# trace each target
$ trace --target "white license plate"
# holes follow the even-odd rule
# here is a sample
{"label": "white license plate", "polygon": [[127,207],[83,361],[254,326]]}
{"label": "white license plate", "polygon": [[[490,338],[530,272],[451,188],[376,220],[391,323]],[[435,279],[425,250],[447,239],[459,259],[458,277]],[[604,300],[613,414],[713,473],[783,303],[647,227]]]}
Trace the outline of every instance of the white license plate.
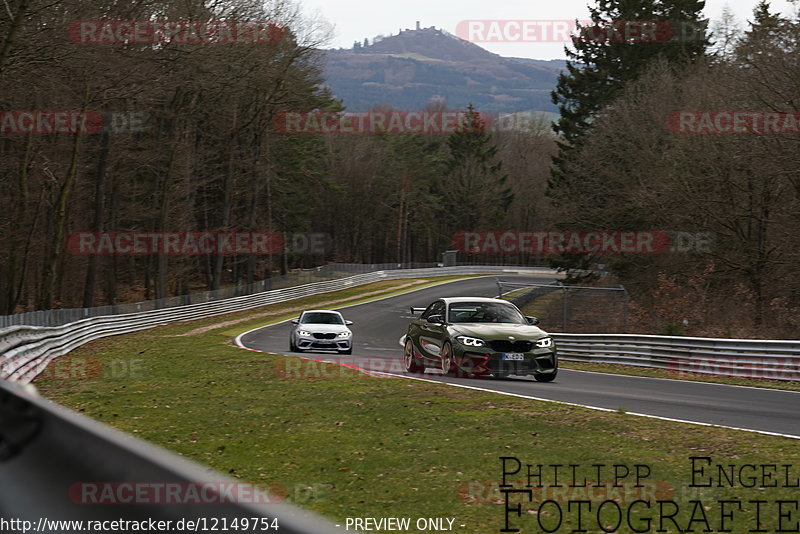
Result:
{"label": "white license plate", "polygon": [[502,358],[503,360],[518,361],[524,360],[524,354],[518,353],[504,353]]}

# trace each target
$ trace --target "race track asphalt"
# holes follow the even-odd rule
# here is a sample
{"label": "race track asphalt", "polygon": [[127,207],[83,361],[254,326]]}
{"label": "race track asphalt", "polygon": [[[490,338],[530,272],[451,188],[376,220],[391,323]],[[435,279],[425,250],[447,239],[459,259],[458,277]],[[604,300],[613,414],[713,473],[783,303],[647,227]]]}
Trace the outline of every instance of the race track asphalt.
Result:
{"label": "race track asphalt", "polygon": [[[667,379],[647,378],[562,369],[553,383],[538,383],[531,377],[514,377],[504,380],[446,377],[435,370],[427,369],[424,375],[407,375],[451,384],[528,397],[692,422],[724,426],[800,437],[800,392],[794,392]],[[338,309],[348,319],[353,321],[354,345],[353,355],[342,355],[325,351],[290,353],[288,349],[290,323],[286,322],[252,331],[240,336],[239,343],[245,347],[266,352],[300,356],[317,360],[341,363],[371,370],[403,375],[401,339],[411,318],[409,306],[425,307],[434,299],[446,296],[497,296],[497,278],[517,282],[549,283],[552,278],[510,275],[473,278],[444,284],[368,303]],[[548,330],[548,324],[540,324],[544,330]]]}

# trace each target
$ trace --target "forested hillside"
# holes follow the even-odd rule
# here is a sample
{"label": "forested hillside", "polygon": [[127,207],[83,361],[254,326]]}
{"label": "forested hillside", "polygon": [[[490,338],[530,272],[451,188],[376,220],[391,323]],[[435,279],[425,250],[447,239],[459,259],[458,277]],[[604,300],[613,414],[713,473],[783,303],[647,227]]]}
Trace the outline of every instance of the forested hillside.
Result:
{"label": "forested hillside", "polygon": [[550,94],[558,74],[564,65],[564,61],[540,62],[516,60],[499,56],[434,27],[414,30],[403,30],[397,35],[376,38],[346,50],[329,50],[325,52],[325,82],[335,96],[351,109],[365,110],[377,105],[390,105],[405,109],[420,109],[433,99],[443,99],[450,107],[465,107],[471,103],[484,112],[497,114],[533,110],[548,112],[557,111],[550,100]]}
{"label": "forested hillside", "polygon": [[[68,0],[15,0],[0,25],[0,314],[56,307],[86,306],[159,297],[262,279],[292,269],[334,262],[436,262],[468,232],[483,232],[480,247],[462,247],[461,261],[546,264],[611,272],[601,283],[624,283],[635,299],[636,330],[711,335],[796,337],[800,323],[797,232],[800,228],[800,139],[796,121],[800,99],[800,20],[775,17],[763,3],[744,33],[727,32],[728,28],[693,46],[642,51],[643,43],[611,43],[576,49],[569,69],[543,93],[562,109],[556,137],[549,121],[534,121],[511,128],[490,129],[476,114],[487,112],[476,93],[457,106],[448,98],[427,102],[428,114],[459,108],[472,128],[402,135],[370,131],[290,133],[276,121],[284,112],[341,111],[344,106],[329,93],[324,73],[338,62],[290,2],[248,0],[127,3]],[[271,249],[261,254],[85,254],[68,245],[76,233],[214,232],[325,236],[325,247],[312,250]],[[77,22],[108,20],[269,21],[277,23],[260,42],[199,43],[173,38],[147,44],[130,37],[109,44]],[[599,232],[628,231],[672,238],[672,246],[642,254],[587,246],[577,249],[487,245],[486,235],[572,231],[583,246]],[[387,62],[409,62],[409,80],[382,80],[387,97],[380,110],[410,109],[390,91],[414,79],[429,61],[397,57],[399,50],[385,50]],[[487,83],[495,73],[476,64],[475,83]],[[442,78],[436,82],[466,90],[462,80]],[[516,61],[501,68],[545,68]],[[633,19],[657,18],[658,12],[628,14]],[[518,90],[543,92],[543,87],[522,84]],[[676,235],[693,242],[676,247]],[[597,20],[615,15],[597,10]],[[477,113],[463,113],[470,102]]]}

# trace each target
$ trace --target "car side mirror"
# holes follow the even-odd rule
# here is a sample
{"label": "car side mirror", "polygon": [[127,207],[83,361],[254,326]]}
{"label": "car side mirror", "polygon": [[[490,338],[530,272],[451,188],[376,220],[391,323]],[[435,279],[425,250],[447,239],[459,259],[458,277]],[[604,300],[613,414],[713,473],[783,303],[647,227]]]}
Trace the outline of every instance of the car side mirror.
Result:
{"label": "car side mirror", "polygon": [[531,325],[537,325],[541,322],[540,321],[537,317],[530,316],[526,316],[526,318],[527,322]]}
{"label": "car side mirror", "polygon": [[427,322],[433,324],[444,324],[444,317],[441,315],[432,315],[427,318]]}
{"label": "car side mirror", "polygon": [[345,320],[345,325],[347,325],[348,326],[353,324],[353,321],[349,320]]}
{"label": "car side mirror", "polygon": [[291,323],[294,324],[299,324],[299,318],[293,318],[295,319],[291,319]]}

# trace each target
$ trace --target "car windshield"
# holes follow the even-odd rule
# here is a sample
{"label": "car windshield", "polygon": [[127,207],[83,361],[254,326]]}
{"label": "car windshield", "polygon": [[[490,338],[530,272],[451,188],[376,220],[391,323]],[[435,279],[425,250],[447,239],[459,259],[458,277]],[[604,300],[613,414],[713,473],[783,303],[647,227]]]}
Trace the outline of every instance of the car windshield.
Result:
{"label": "car windshield", "polygon": [[513,306],[506,304],[491,302],[459,302],[459,303],[450,304],[448,322],[453,323],[503,323],[528,324],[523,315]]}
{"label": "car windshield", "polygon": [[317,312],[303,314],[300,322],[303,324],[323,324],[342,325],[344,322],[340,315],[335,313]]}

